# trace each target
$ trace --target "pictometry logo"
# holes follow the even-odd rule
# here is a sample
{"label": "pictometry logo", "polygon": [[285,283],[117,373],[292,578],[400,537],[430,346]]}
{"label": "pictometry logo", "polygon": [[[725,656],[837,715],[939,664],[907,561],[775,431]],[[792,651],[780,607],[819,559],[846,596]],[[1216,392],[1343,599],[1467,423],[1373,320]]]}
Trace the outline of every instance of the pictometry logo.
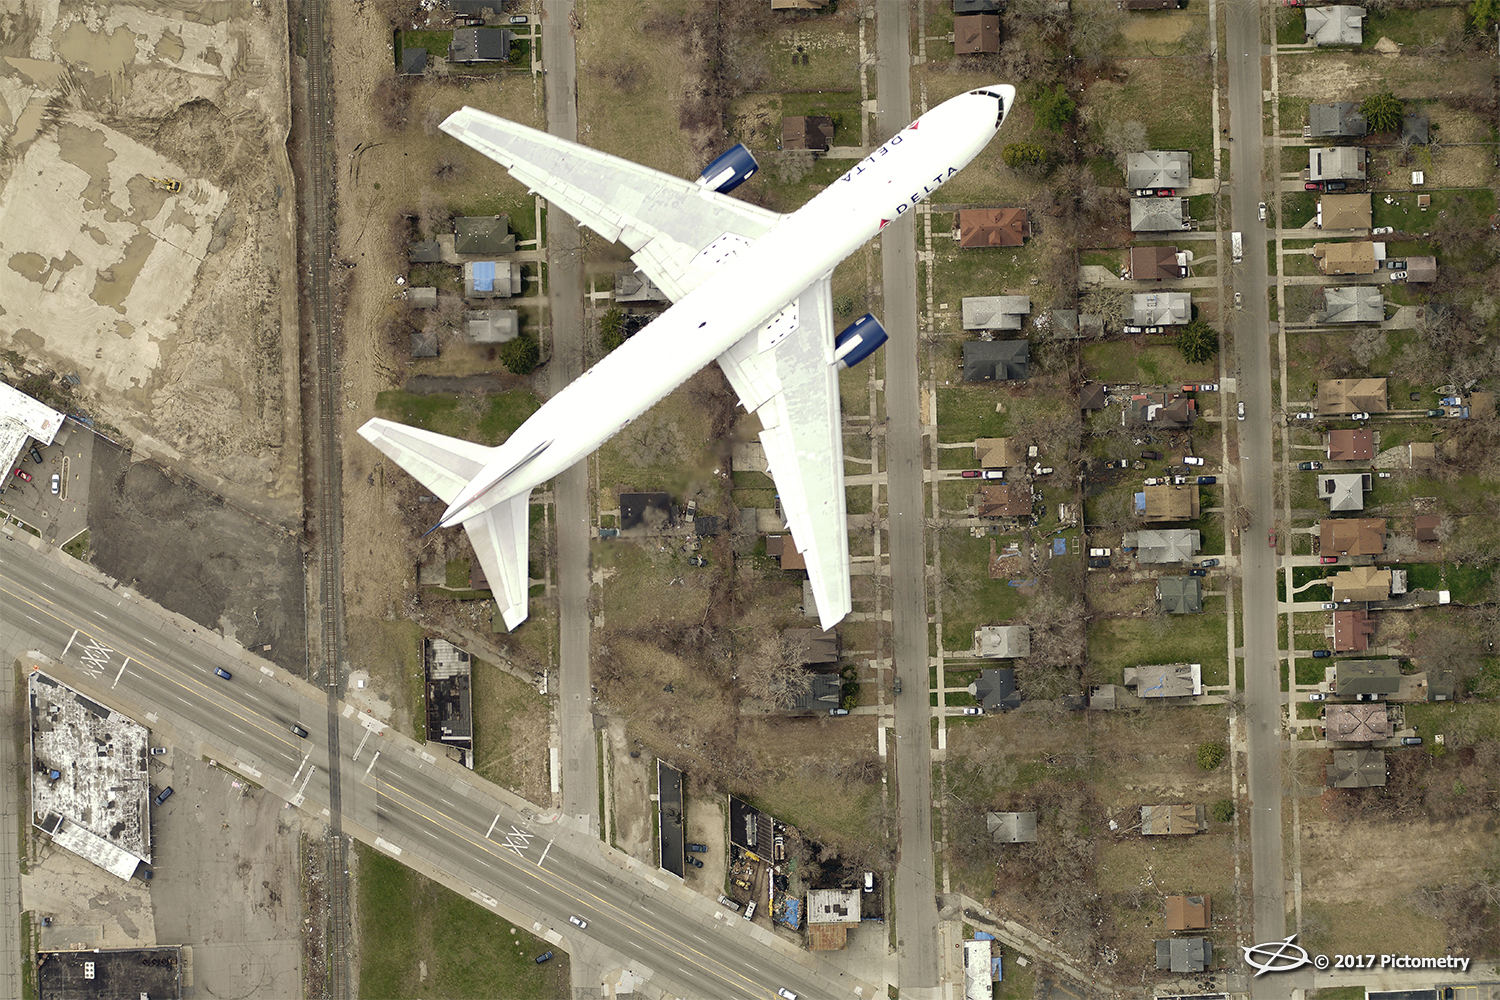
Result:
{"label": "pictometry logo", "polygon": [[1278,941],[1267,942],[1241,947],[1246,963],[1256,969],[1255,977],[1267,972],[1284,972],[1296,970],[1312,963],[1309,953],[1299,945],[1295,944],[1297,933]]}

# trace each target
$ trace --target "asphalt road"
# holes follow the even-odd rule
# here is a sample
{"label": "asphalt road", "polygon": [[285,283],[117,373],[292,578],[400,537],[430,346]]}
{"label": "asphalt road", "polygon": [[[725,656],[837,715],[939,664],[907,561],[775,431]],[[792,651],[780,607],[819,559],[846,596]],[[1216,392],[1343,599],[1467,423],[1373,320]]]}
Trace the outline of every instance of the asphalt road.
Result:
{"label": "asphalt road", "polygon": [[[771,998],[779,985],[808,997],[874,997],[874,987],[718,907],[675,880],[609,849],[594,836],[484,782],[472,773],[343,705],[336,715],[342,754],[344,831],[445,883],[567,951],[583,948],[597,964],[630,968],[658,990],[680,996]],[[45,669],[87,695],[144,721],[166,720],[197,751],[316,816],[328,803],[328,753],[323,738],[299,739],[288,727],[317,719],[327,710],[324,692],[120,588],[95,581],[87,569],[59,554],[34,552],[29,540],[0,539],[0,649],[34,649],[53,660]],[[165,810],[193,808],[181,793],[161,807]],[[591,922],[583,933],[568,925],[570,913]],[[234,674],[228,683],[213,676],[216,664]]]}
{"label": "asphalt road", "polygon": [[[1227,4],[1225,56],[1227,64],[1230,118],[1231,228],[1244,234],[1244,260],[1232,270],[1232,286],[1243,295],[1243,309],[1233,313],[1235,350],[1240,368],[1237,393],[1246,406],[1246,419],[1238,424],[1241,500],[1252,512],[1251,526],[1240,536],[1244,615],[1245,729],[1250,820],[1253,941],[1278,940],[1287,934],[1282,841],[1281,717],[1283,700],[1278,653],[1276,588],[1277,552],[1268,545],[1268,533],[1275,528],[1272,436],[1277,412],[1272,395],[1266,228],[1258,219],[1258,203],[1268,199],[1263,189],[1261,4],[1249,2]],[[1284,996],[1289,984],[1284,975],[1252,981],[1255,997]]]}
{"label": "asphalt road", "polygon": [[[589,518],[586,460],[565,471],[553,484],[556,518],[559,619],[558,691],[562,800],[563,812],[586,829],[597,829],[598,783],[589,662]],[[548,295],[553,351],[549,365],[553,395],[561,391],[584,371],[586,335],[583,307],[581,233],[573,219],[555,209],[548,212],[546,242],[549,271]],[[576,62],[571,26],[573,2],[544,3],[541,30],[548,131],[563,138],[577,141]]]}
{"label": "asphalt road", "polygon": [[[882,230],[883,321],[889,336],[884,355],[888,423],[886,460],[895,672],[904,689],[895,701],[900,853],[895,875],[895,913],[899,982],[904,997],[935,996],[939,986],[936,887],[932,840],[928,630],[923,483],[923,458],[917,358],[919,347],[913,212]],[[895,0],[877,3],[876,36],[878,121],[872,141],[880,144],[913,119],[910,85],[909,4]]]}

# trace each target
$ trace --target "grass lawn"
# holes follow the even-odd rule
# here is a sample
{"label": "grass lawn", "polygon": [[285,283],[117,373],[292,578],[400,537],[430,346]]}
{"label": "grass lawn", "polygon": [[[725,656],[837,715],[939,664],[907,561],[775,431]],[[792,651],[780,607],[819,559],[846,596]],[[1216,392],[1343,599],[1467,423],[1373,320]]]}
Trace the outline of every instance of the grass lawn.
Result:
{"label": "grass lawn", "polygon": [[351,616],[347,624],[350,662],[359,664],[371,674],[373,689],[393,693],[394,721],[397,728],[419,740],[425,739],[424,687],[420,678],[422,667],[420,646],[423,630],[417,623],[404,620],[386,620]]}
{"label": "grass lawn", "polygon": [[475,773],[535,802],[544,803],[549,788],[547,739],[550,710],[548,701],[530,684],[481,661],[474,661],[472,673],[475,744]]}
{"label": "grass lawn", "polygon": [[518,390],[486,396],[440,394],[420,395],[397,390],[378,393],[376,407],[380,416],[425,429],[491,446],[503,443],[540,405],[535,396],[528,391]]}
{"label": "grass lawn", "polygon": [[999,624],[1012,619],[1027,601],[1020,588],[1011,587],[1006,580],[991,580],[987,574],[991,540],[1000,551],[1015,538],[1004,536],[985,536],[976,538],[970,535],[967,528],[940,530],[937,544],[941,546],[943,575],[952,584],[943,595],[943,648],[952,651],[972,650],[974,630],[982,624]]}
{"label": "grass lawn", "polygon": [[[978,383],[938,388],[938,429],[939,441],[945,443],[971,442],[980,437],[1005,437],[1010,431],[1010,421],[1006,413],[996,413],[996,405],[1005,405],[1009,399],[1009,390],[1001,383]],[[967,454],[972,461],[973,452],[968,450]]]}
{"label": "grass lawn", "polygon": [[1216,379],[1217,362],[1194,365],[1186,362],[1175,346],[1161,342],[1162,338],[1137,336],[1128,340],[1112,341],[1087,345],[1083,350],[1085,367],[1094,380],[1110,384],[1123,383],[1151,386]]}
{"label": "grass lawn", "polygon": [[1084,99],[1100,122],[1114,117],[1139,119],[1146,125],[1148,148],[1193,151],[1193,176],[1212,177],[1211,87],[1206,86],[1202,65],[1194,60],[1125,60],[1121,63],[1128,71],[1128,82],[1122,84],[1110,79],[1098,79],[1087,91]]}
{"label": "grass lawn", "polygon": [[1195,662],[1202,664],[1204,684],[1227,684],[1225,602],[1223,598],[1211,597],[1203,599],[1203,614],[1121,619],[1107,619],[1093,623],[1089,631],[1089,660],[1098,668],[1102,682],[1122,684],[1123,667],[1147,664]]}
{"label": "grass lawn", "polygon": [[363,997],[396,999],[416,996],[440,998],[564,996],[571,990],[567,957],[561,953],[549,963],[537,965],[534,957],[553,947],[501,919],[488,910],[377,851],[357,843],[360,929],[360,992]]}

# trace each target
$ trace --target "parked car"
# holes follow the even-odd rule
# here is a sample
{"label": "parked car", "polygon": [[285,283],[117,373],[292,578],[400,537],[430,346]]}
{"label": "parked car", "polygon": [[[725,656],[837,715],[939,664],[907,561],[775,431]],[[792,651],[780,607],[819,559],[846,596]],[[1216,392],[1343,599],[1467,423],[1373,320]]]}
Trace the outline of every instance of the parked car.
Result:
{"label": "parked car", "polygon": [[1200,568],[1194,568],[1189,570],[1188,576],[1193,577],[1207,577],[1207,570]]}
{"label": "parked car", "polygon": [[167,752],[167,748],[163,747],[151,747],[149,750],[149,755],[156,756],[165,755]]}
{"label": "parked car", "polygon": [[1244,401],[1238,401],[1236,407],[1236,414],[1239,421],[1245,420],[1246,414],[1246,409]]}
{"label": "parked car", "polygon": [[1146,460],[1160,460],[1162,457],[1162,453],[1154,450],[1148,450],[1140,452],[1140,458]]}
{"label": "parked car", "polygon": [[1381,235],[1395,233],[1395,228],[1391,226],[1375,227],[1371,231],[1372,235]]}
{"label": "parked car", "polygon": [[1211,382],[1209,383],[1201,383],[1197,386],[1199,391],[1208,392],[1215,392],[1219,391],[1219,384],[1216,382]]}
{"label": "parked car", "polygon": [[1327,694],[1320,692],[1313,692],[1308,695],[1308,701],[1323,701],[1327,700]]}
{"label": "parked car", "polygon": [[1362,411],[1353,413],[1348,416],[1348,419],[1356,421],[1366,421],[1370,419],[1370,414],[1367,412]]}
{"label": "parked car", "polygon": [[1005,471],[997,469],[995,470],[985,470],[983,476],[984,479],[989,480],[1003,480],[1005,477]]}
{"label": "parked car", "polygon": [[836,708],[838,707],[829,709],[828,714],[831,716],[846,716],[850,714],[849,710],[844,708]]}
{"label": "parked car", "polygon": [[1400,742],[1402,746],[1418,746],[1423,745],[1423,737],[1409,736],[1407,737],[1402,737]]}
{"label": "parked car", "polygon": [[1196,466],[1200,467],[1206,464],[1203,458],[1195,456],[1186,456],[1182,459],[1184,464],[1190,466]]}
{"label": "parked car", "polygon": [[1314,181],[1309,181],[1304,183],[1304,189],[1308,191],[1320,191],[1324,188],[1322,182]]}
{"label": "parked car", "polygon": [[570,915],[568,919],[569,923],[581,929],[585,929],[588,925],[587,921],[575,915]]}
{"label": "parked car", "polygon": [[232,679],[232,674],[228,671],[221,667],[215,667],[214,672],[216,676],[227,681]]}
{"label": "parked car", "polygon": [[1177,196],[1178,190],[1174,188],[1164,188],[1156,190],[1156,197],[1170,197]]}
{"label": "parked car", "polygon": [[599,537],[602,539],[615,538],[619,536],[620,532],[618,528],[601,528],[599,531]]}
{"label": "parked car", "polygon": [[1329,611],[1336,610],[1338,606],[1336,603],[1330,602],[1323,602],[1321,606],[1321,610]]}
{"label": "parked car", "polygon": [[1342,180],[1329,180],[1324,182],[1324,191],[1340,191],[1345,190],[1348,186],[1347,182]]}
{"label": "parked car", "polygon": [[1322,469],[1323,466],[1321,462],[1309,461],[1298,463],[1298,469],[1301,471],[1313,471]]}
{"label": "parked car", "polygon": [[53,495],[60,495],[61,478],[59,473],[53,473],[51,477],[50,490]]}
{"label": "parked car", "polygon": [[291,732],[301,738],[305,739],[309,738],[309,731],[297,723],[293,723],[290,727]]}
{"label": "parked car", "polygon": [[1147,189],[1135,189],[1132,191],[1132,195],[1138,197],[1151,197],[1155,195],[1155,189],[1145,188]]}
{"label": "parked car", "polygon": [[1425,412],[1425,416],[1430,417],[1442,417],[1445,415],[1445,411],[1441,409],[1430,409]]}
{"label": "parked car", "polygon": [[1110,565],[1110,559],[1106,557],[1097,557],[1088,559],[1088,568],[1108,568]]}
{"label": "parked car", "polygon": [[1268,533],[1268,546],[1275,550],[1277,543],[1277,535],[1275,530],[1270,530]]}
{"label": "parked car", "polygon": [[1320,564],[1334,564],[1338,562],[1339,557],[1334,555],[1322,555],[1319,560]]}
{"label": "parked car", "polygon": [[739,911],[741,904],[721,893],[716,897],[719,904],[732,909],[737,912]]}
{"label": "parked car", "polygon": [[703,867],[703,862],[697,858],[689,856],[685,859],[688,864],[699,869]]}
{"label": "parked car", "polygon": [[153,804],[160,807],[173,793],[173,788],[167,785],[153,800]]}
{"label": "parked car", "polygon": [[1161,334],[1165,332],[1164,326],[1147,326],[1142,329],[1145,334]]}
{"label": "parked car", "polygon": [[1189,477],[1185,475],[1176,475],[1172,477],[1172,485],[1185,485],[1189,483]]}
{"label": "parked car", "polygon": [[19,467],[17,467],[13,474],[26,482],[33,482],[33,476]]}
{"label": "parked car", "polygon": [[982,706],[964,706],[961,713],[966,716],[977,716],[983,714]]}
{"label": "parked car", "polygon": [[509,19],[509,23],[514,25],[527,24],[528,22],[528,15],[512,15]]}
{"label": "parked car", "polygon": [[1148,486],[1152,486],[1165,483],[1165,478],[1154,477],[1150,477],[1143,480],[1143,485]]}
{"label": "parked car", "polygon": [[1326,649],[1318,649],[1312,651],[1311,654],[1313,658],[1327,658],[1332,655],[1330,650]]}
{"label": "parked car", "polygon": [[1211,475],[1203,476],[1197,476],[1197,483],[1201,485],[1207,485],[1216,484],[1216,476]]}
{"label": "parked car", "polygon": [[1122,326],[1122,332],[1126,334],[1139,334],[1144,333],[1145,329],[1143,326],[1126,324]]}
{"label": "parked car", "polygon": [[1392,281],[1402,281],[1406,279],[1408,275],[1408,272],[1404,270],[1399,270],[1392,273],[1391,278]]}
{"label": "parked car", "polygon": [[1445,396],[1440,399],[1440,403],[1444,406],[1457,406],[1462,405],[1462,397],[1458,396]]}
{"label": "parked car", "polygon": [[1388,259],[1381,264],[1383,268],[1391,270],[1403,270],[1407,268],[1407,262],[1404,260],[1398,260]]}
{"label": "parked car", "polygon": [[39,464],[43,463],[43,458],[40,452],[34,444],[29,447],[29,453],[34,463]]}
{"label": "parked car", "polygon": [[554,956],[554,952],[550,950],[538,956],[534,960],[536,964],[542,964],[551,960]]}
{"label": "parked car", "polygon": [[1242,309],[1242,294],[1240,291],[1236,291],[1234,295],[1234,304],[1236,309]]}
{"label": "parked car", "polygon": [[1389,479],[1393,477],[1393,473],[1387,471],[1383,471],[1377,473],[1378,478]]}
{"label": "parked car", "polygon": [[1214,567],[1220,565],[1220,560],[1217,558],[1208,558],[1200,561],[1199,565],[1202,567]]}
{"label": "parked car", "polygon": [[902,693],[902,682],[900,678],[896,677],[893,682],[893,692],[898,695]]}
{"label": "parked car", "polygon": [[687,851],[693,853],[706,853],[708,849],[707,845],[699,843],[689,843],[685,845]]}
{"label": "parked car", "polygon": [[1299,420],[1309,420],[1316,419],[1316,413],[1309,411],[1301,411],[1295,414],[1295,418]]}
{"label": "parked car", "polygon": [[981,470],[965,470],[960,473],[962,478],[979,478],[983,475]]}
{"label": "parked car", "polygon": [[689,557],[688,561],[691,566],[698,567],[703,567],[707,565],[707,560],[701,556],[694,555],[694,556]]}

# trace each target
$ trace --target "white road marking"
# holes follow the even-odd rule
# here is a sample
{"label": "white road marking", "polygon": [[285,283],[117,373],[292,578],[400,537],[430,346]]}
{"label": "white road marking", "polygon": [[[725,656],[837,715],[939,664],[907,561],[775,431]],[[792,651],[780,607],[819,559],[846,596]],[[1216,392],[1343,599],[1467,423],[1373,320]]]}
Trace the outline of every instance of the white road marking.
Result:
{"label": "white road marking", "polygon": [[500,817],[497,813],[491,825],[486,834],[486,840],[490,837],[497,824]]}
{"label": "white road marking", "polygon": [[536,863],[539,868],[542,865],[553,843],[554,842],[549,840],[549,842]]}
{"label": "white road marking", "polygon": [[43,624],[41,621],[28,614],[25,616],[30,620],[39,625]]}
{"label": "white road marking", "polygon": [[120,668],[112,684],[112,688],[116,687],[120,678],[125,671],[126,667],[130,661],[130,657],[128,655],[122,663]]}
{"label": "white road marking", "polygon": [[158,645],[158,644],[146,637],[140,637],[146,641],[154,646]]}
{"label": "white road marking", "polygon": [[380,755],[378,750],[367,767],[365,774],[367,777]]}
{"label": "white road marking", "polygon": [[93,613],[103,619],[108,620],[108,616],[101,612],[97,610],[91,609]]}
{"label": "white road marking", "polygon": [[62,652],[62,655],[66,656],[74,641],[80,633],[75,628],[67,644]]}
{"label": "white road marking", "polygon": [[48,584],[44,581],[39,581],[43,586],[52,591],[56,592],[56,588],[55,588]]}

